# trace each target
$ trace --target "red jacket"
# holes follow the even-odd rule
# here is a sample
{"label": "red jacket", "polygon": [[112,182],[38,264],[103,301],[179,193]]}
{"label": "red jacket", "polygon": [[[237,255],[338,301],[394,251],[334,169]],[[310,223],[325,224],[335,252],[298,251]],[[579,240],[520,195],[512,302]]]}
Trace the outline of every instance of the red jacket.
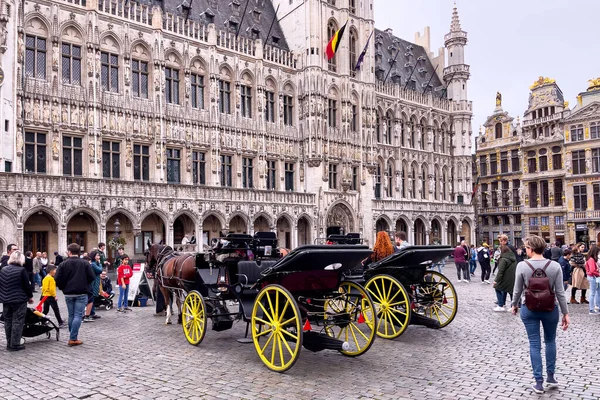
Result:
{"label": "red jacket", "polygon": [[119,286],[122,284],[123,280],[126,285],[130,283],[130,279],[133,275],[133,271],[130,265],[120,265],[118,268],[117,272],[118,272],[117,282]]}
{"label": "red jacket", "polygon": [[589,277],[600,277],[600,272],[598,268],[597,262],[592,258],[589,258],[586,262],[585,266],[587,275]]}

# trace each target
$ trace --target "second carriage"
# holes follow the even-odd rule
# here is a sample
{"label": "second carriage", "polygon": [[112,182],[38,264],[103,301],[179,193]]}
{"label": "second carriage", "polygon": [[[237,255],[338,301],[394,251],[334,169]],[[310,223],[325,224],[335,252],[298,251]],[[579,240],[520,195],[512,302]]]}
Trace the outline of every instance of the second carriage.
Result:
{"label": "second carriage", "polygon": [[277,259],[278,254],[275,234],[259,233],[254,237],[247,235],[229,235],[222,239],[205,254],[198,254],[196,258],[197,277],[195,282],[190,282],[182,309],[182,321],[184,334],[189,343],[197,346],[204,339],[210,319],[214,331],[229,330],[237,319],[246,322],[246,338],[251,333],[251,340],[262,362],[273,371],[284,372],[294,365],[302,347],[315,352],[326,349],[336,350],[346,356],[354,357],[365,353],[371,346],[376,335],[377,318],[373,301],[367,291],[357,282],[343,282],[344,273],[360,265],[360,261],[372,253],[367,246],[348,245],[342,246],[305,246],[297,248],[284,257]]}

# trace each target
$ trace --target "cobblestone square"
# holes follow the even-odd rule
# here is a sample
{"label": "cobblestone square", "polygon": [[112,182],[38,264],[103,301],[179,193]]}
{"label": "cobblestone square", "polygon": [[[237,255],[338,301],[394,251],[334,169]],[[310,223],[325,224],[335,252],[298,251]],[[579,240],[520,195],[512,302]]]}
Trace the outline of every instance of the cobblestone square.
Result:
{"label": "cobblestone square", "polygon": [[[235,340],[244,336],[245,325],[237,322],[232,330],[219,332],[209,330],[203,342],[197,348],[187,344],[180,325],[165,326],[163,317],[153,317],[154,307],[138,308],[124,315],[114,311],[99,311],[101,319],[83,325],[79,334],[85,345],[74,348],[67,347],[67,331],[62,331],[60,342],[43,336],[27,340],[26,351],[10,353],[5,350],[5,336],[1,333],[0,399],[335,399],[514,399],[521,398],[574,399],[596,399],[600,397],[600,385],[597,380],[597,346],[591,338],[597,337],[600,317],[587,314],[587,305],[570,306],[572,325],[567,332],[559,331],[557,338],[558,346],[557,377],[562,385],[541,395],[534,395],[529,387],[532,377],[525,331],[519,318],[508,313],[492,313],[494,294],[490,285],[481,284],[477,275],[471,283],[455,283],[459,299],[459,309],[455,321],[440,331],[412,325],[396,341],[377,339],[368,353],[353,360],[332,351],[313,353],[304,349],[294,367],[285,374],[272,373],[259,361],[252,344],[240,344]],[[443,272],[456,281],[454,265],[448,264]],[[65,299],[60,295],[61,310],[66,315]]]}

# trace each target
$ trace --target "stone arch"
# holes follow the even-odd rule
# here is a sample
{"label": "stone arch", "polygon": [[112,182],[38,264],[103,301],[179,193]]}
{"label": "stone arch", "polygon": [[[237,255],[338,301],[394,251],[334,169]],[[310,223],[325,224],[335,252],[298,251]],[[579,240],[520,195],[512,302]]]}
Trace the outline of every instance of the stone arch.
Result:
{"label": "stone arch", "polygon": [[255,75],[250,69],[246,68],[244,68],[239,74],[238,82],[239,81],[241,82],[239,83],[244,83],[249,85],[251,86],[254,84],[255,80]]}
{"label": "stone arch", "polygon": [[330,84],[328,88],[326,93],[327,97],[336,98],[336,99],[339,98],[340,94],[340,92],[339,87],[335,84]]}
{"label": "stone arch", "polygon": [[[156,209],[146,210],[140,217],[139,222],[139,227],[142,232],[152,232],[153,242],[163,242],[163,244],[173,245],[172,238],[168,238],[168,229],[170,229],[168,216],[160,210]],[[152,220],[152,216],[157,219]]]}
{"label": "stone arch", "polygon": [[87,252],[96,247],[100,240],[99,230],[100,228],[100,217],[95,210],[83,207],[80,207],[70,212],[65,221],[67,232],[67,243],[77,243]]}
{"label": "stone arch", "polygon": [[273,223],[272,218],[268,214],[264,213],[256,214],[252,220],[252,227],[254,233],[264,231],[272,231]]}
{"label": "stone arch", "polygon": [[226,222],[227,221],[225,217],[220,211],[216,210],[210,210],[205,212],[204,213],[201,218],[200,221],[205,222],[203,221],[211,216],[215,217],[220,223],[222,228],[222,229],[227,225]]}
{"label": "stone arch", "polygon": [[301,214],[298,219],[297,223],[297,227],[298,245],[306,245],[311,244],[312,240],[312,219],[306,214]]}
{"label": "stone arch", "polygon": [[228,222],[227,226],[229,233],[249,233],[249,220],[248,216],[240,212],[235,212],[231,217]]}
{"label": "stone arch", "polygon": [[[51,35],[51,30],[50,28],[51,24],[49,20],[45,16],[39,12],[28,13],[25,17],[24,30],[25,34],[40,34],[44,36],[49,39]],[[39,25],[36,25],[36,20],[39,21]]]}
{"label": "stone arch", "polygon": [[272,217],[268,214],[265,212],[259,212],[255,214],[254,215],[251,219],[252,223],[254,224],[258,218],[259,219],[261,217],[265,219],[270,227],[272,227],[274,223],[274,221]]}
{"label": "stone arch", "polygon": [[164,56],[164,58],[165,64],[169,65],[167,64],[173,65],[179,68],[184,68],[184,58],[180,52],[176,49],[175,48],[171,48],[167,50],[166,49]]}
{"label": "stone arch", "polygon": [[455,217],[450,217],[447,221],[447,236],[448,244],[454,247],[457,243],[457,232],[458,222]]}
{"label": "stone arch", "polygon": [[123,48],[122,42],[118,36],[112,31],[104,31],[100,36],[99,41],[101,49],[109,50],[121,56],[121,51]]}
{"label": "stone arch", "polygon": [[462,221],[461,222],[461,228],[460,237],[468,243],[466,244],[474,244],[471,232],[472,220],[468,217],[463,217]]}
{"label": "stone arch", "polygon": [[49,207],[42,205],[38,205],[31,208],[24,212],[21,218],[21,221],[24,225],[31,216],[40,211],[44,212],[53,218],[53,221],[56,225],[55,229],[62,222],[60,215],[56,211]]}
{"label": "stone arch", "polygon": [[79,213],[84,212],[88,214],[94,221],[99,228],[102,224],[102,220],[100,214],[95,210],[90,208],[84,207],[77,207],[69,212],[65,218],[65,222],[67,222]]}
{"label": "stone arch", "polygon": [[224,62],[219,65],[219,75],[221,78],[231,82],[232,81],[234,76],[232,67],[228,64],[228,63]]}
{"label": "stone arch", "polygon": [[177,244],[182,242],[182,241],[185,236],[189,240],[192,236],[196,237],[198,222],[196,216],[192,211],[188,210],[180,210],[174,214],[169,222],[173,225],[173,244]]}
{"label": "stone arch", "polygon": [[150,61],[152,60],[152,55],[151,46],[143,39],[138,39],[133,41],[130,47],[130,54],[132,58],[145,60]]}
{"label": "stone arch", "polygon": [[430,242],[433,244],[442,244],[444,240],[443,236],[444,230],[444,225],[443,220],[438,216],[432,217],[430,231],[431,231],[430,236]]}
{"label": "stone arch", "polygon": [[296,93],[297,89],[293,82],[290,80],[286,80],[282,85],[282,92],[288,95],[292,95],[292,96]]}
{"label": "stone arch", "polygon": [[152,214],[155,214],[159,216],[165,226],[168,226],[169,222],[169,218],[167,214],[161,210],[157,209],[148,209],[142,213],[139,219],[139,224],[141,225],[144,220],[145,219]]}
{"label": "stone arch", "polygon": [[426,245],[426,236],[427,226],[424,218],[420,216],[415,218],[413,226],[414,230],[414,234],[413,245]]}
{"label": "stone arch", "polygon": [[134,226],[139,226],[142,220],[138,220],[134,214],[130,211],[124,208],[115,208],[110,210],[109,210],[106,215],[106,216],[102,222],[106,225],[111,218],[115,215],[119,213],[123,214],[124,215],[131,221],[133,227]]}
{"label": "stone arch", "polygon": [[276,90],[277,92],[277,80],[271,75],[267,75],[269,76],[265,77],[265,87],[275,92]]}
{"label": "stone arch", "polygon": [[276,219],[276,232],[278,240],[279,246],[284,248],[291,249],[293,244],[291,234],[294,226],[293,219],[289,214],[285,213],[280,213]]}
{"label": "stone arch", "polygon": [[[60,38],[61,42],[65,40],[70,43],[78,44],[83,46],[86,42],[86,38],[85,31],[81,25],[77,22],[73,20],[69,20],[62,23],[59,29],[60,33]],[[79,38],[75,35],[78,34]],[[83,53],[82,56],[83,59]]]}
{"label": "stone arch", "polygon": [[199,56],[201,55],[196,55],[191,59],[189,64],[190,68],[194,70],[203,74],[206,74],[208,71],[207,64],[203,57]]}
{"label": "stone arch", "polygon": [[202,243],[205,244],[209,244],[213,239],[217,239],[222,236],[222,231],[225,226],[225,221],[223,215],[218,212],[211,210],[210,212],[206,212],[202,219],[202,236],[203,234]]}
{"label": "stone arch", "polygon": [[388,232],[391,230],[391,226],[392,226],[391,220],[387,215],[383,214],[377,217],[375,225],[375,232],[383,231]]}
{"label": "stone arch", "polygon": [[354,232],[356,229],[356,223],[354,217],[354,213],[353,209],[349,203],[343,200],[339,200],[333,203],[329,208],[326,214],[326,228],[329,229],[334,227],[343,229],[344,233]]}
{"label": "stone arch", "polygon": [[395,230],[396,232],[403,231],[407,234],[407,238],[410,239],[411,226],[410,219],[409,217],[403,214],[398,216],[395,222]]}
{"label": "stone arch", "polygon": [[[9,218],[11,223],[16,227],[17,225],[18,219],[17,221],[17,216],[12,210],[5,206],[0,204],[0,215],[4,214],[5,215]],[[0,251],[2,251],[1,248],[0,246]]]}
{"label": "stone arch", "polygon": [[196,214],[192,211],[188,209],[181,209],[174,213],[170,219],[169,222],[174,222],[175,220],[183,215],[185,215],[191,219],[196,224],[197,224],[198,220],[197,214]]}

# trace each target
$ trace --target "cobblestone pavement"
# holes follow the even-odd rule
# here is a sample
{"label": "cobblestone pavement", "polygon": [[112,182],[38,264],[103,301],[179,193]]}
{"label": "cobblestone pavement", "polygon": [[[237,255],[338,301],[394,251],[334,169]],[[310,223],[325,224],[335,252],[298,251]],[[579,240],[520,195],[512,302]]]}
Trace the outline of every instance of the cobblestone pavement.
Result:
{"label": "cobblestone pavement", "polygon": [[[69,348],[66,344],[68,333],[64,331],[59,342],[41,337],[28,339],[25,352],[6,353],[4,335],[0,334],[0,399],[8,399],[343,399],[513,399],[522,398],[575,399],[600,399],[598,365],[599,347],[596,341],[600,326],[600,316],[587,315],[587,305],[571,306],[572,325],[567,332],[559,331],[557,377],[562,386],[543,395],[534,395],[529,388],[532,378],[525,330],[519,318],[507,313],[492,313],[494,296],[492,286],[480,284],[478,273],[472,284],[456,283],[460,309],[453,323],[440,331],[412,325],[400,338],[393,341],[378,339],[368,353],[353,360],[333,351],[312,352],[303,350],[296,365],[284,375],[269,371],[258,358],[252,344],[239,344],[236,339],[243,337],[245,325],[237,322],[232,330],[221,332],[209,331],[198,348],[187,344],[180,325],[165,326],[163,318],[153,317],[153,307],[137,308],[124,315],[113,311],[99,311],[102,319],[83,325],[80,334],[84,346]],[[455,267],[451,264],[444,269],[447,275],[456,282]],[[65,302],[60,298],[61,309],[66,316]]]}

